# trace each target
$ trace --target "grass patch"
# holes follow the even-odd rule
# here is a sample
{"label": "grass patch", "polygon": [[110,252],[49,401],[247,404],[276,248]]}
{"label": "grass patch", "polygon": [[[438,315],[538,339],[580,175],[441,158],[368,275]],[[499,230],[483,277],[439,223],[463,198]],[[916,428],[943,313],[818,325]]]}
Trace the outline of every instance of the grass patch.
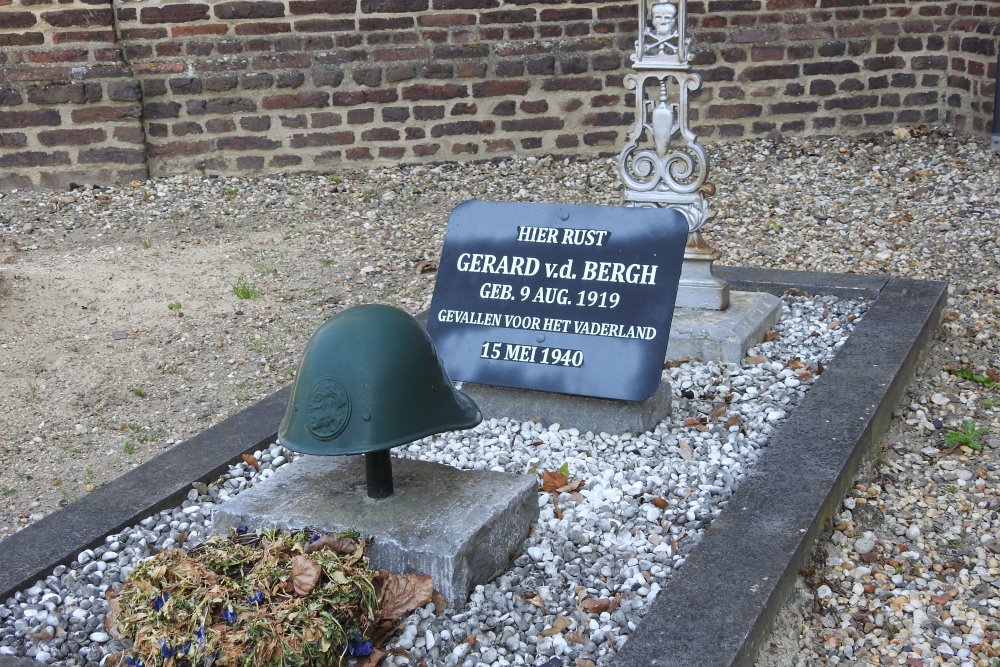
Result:
{"label": "grass patch", "polygon": [[962,423],[960,429],[950,431],[944,435],[944,439],[947,444],[953,447],[957,447],[964,446],[978,452],[982,451],[983,447],[983,438],[989,431],[984,427],[978,427],[974,421],[970,419],[965,419]]}
{"label": "grass patch", "polygon": [[244,277],[240,277],[232,287],[233,294],[238,298],[244,300],[252,300],[262,295],[262,290],[252,283],[248,282]]}

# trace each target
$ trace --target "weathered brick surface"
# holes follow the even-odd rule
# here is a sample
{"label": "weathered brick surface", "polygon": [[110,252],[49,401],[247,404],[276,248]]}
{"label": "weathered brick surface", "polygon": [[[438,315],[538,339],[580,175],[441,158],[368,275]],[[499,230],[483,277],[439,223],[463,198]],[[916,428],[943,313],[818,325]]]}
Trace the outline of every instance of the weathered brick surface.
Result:
{"label": "weathered brick surface", "polygon": [[[634,95],[621,84],[637,29],[636,3],[614,0],[144,0],[0,0],[0,164],[18,168],[0,179],[0,187],[59,187],[86,179],[115,180],[197,171],[222,173],[329,169],[346,161],[383,162],[484,158],[522,153],[611,153],[619,151],[634,122]],[[1000,8],[996,0],[689,0],[689,24],[696,46],[693,62],[704,83],[694,95],[691,115],[696,132],[711,141],[780,133],[789,134],[882,132],[898,124],[946,122],[976,133],[990,131]]]}

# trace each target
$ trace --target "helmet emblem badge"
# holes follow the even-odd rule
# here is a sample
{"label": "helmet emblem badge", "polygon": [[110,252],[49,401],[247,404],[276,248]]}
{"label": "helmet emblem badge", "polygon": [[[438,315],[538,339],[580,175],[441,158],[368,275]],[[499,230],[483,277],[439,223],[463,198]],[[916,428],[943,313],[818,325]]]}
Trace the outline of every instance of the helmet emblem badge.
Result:
{"label": "helmet emblem badge", "polygon": [[343,384],[333,377],[326,376],[321,378],[313,385],[308,401],[306,419],[306,427],[315,437],[321,440],[328,440],[336,438],[345,428],[350,418],[351,410],[350,396]]}

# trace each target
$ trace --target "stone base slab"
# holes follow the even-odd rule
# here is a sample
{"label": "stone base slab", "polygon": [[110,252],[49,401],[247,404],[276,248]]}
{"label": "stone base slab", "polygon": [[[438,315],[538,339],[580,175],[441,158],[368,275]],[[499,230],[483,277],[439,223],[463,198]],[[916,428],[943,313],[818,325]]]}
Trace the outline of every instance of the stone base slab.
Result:
{"label": "stone base slab", "polygon": [[782,305],[778,297],[766,293],[732,291],[730,295],[730,305],[725,311],[691,308],[675,308],[665,358],[672,361],[687,359],[701,361],[716,360],[728,363],[738,363],[743,359],[748,349],[763,340],[766,333],[779,319]]}
{"label": "stone base slab", "polygon": [[366,496],[364,456],[303,456],[291,465],[279,469],[276,474],[219,506],[213,515],[215,532],[226,533],[230,527],[244,524],[257,531],[269,528],[296,529],[311,527],[332,531],[355,529],[360,535],[372,538],[368,551],[371,567],[398,573],[414,572],[431,575],[435,589],[447,599],[451,608],[463,605],[472,589],[504,571],[539,516],[536,476],[484,471],[465,471],[437,463],[392,458],[394,495],[377,501]]}
{"label": "stone base slab", "polygon": [[642,401],[630,401],[614,400],[466,383],[460,385],[461,390],[475,400],[486,419],[506,417],[520,421],[536,420],[546,426],[556,422],[564,428],[578,428],[581,432],[640,433],[653,430],[658,423],[669,416],[671,409],[671,387],[668,381],[663,381],[653,396]]}

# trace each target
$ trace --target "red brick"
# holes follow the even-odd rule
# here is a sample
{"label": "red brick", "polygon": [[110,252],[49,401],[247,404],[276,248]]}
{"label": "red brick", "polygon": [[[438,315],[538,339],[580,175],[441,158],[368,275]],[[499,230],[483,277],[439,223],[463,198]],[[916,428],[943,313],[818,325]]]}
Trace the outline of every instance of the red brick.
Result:
{"label": "red brick", "polygon": [[0,46],[9,46],[13,47],[22,46],[35,46],[43,44],[45,40],[44,34],[37,32],[31,32],[27,33],[12,33],[0,34]]}
{"label": "red brick", "polygon": [[501,129],[505,132],[522,132],[527,131],[538,132],[563,129],[564,125],[563,119],[556,117],[536,117],[534,118],[526,118],[507,120],[501,122]]}
{"label": "red brick", "polygon": [[708,118],[734,119],[760,116],[763,108],[759,105],[743,103],[744,104],[714,105],[709,105],[707,114]]}
{"label": "red brick", "polygon": [[[294,25],[296,32],[331,32],[352,31],[355,27],[355,23],[353,19],[312,19],[308,20],[295,21]],[[360,35],[359,39],[355,44],[360,43]]]}
{"label": "red brick", "polygon": [[372,53],[372,60],[376,62],[380,62],[406,60],[423,60],[430,57],[430,49],[426,47],[411,47],[408,48],[375,49]]}
{"label": "red brick", "polygon": [[280,2],[260,0],[242,0],[233,2],[225,2],[215,5],[214,12],[216,17],[223,20],[246,19],[274,18],[284,16],[284,5]]}
{"label": "red brick", "polygon": [[96,128],[87,128],[85,129],[64,129],[44,131],[38,132],[37,136],[40,143],[45,146],[76,145],[80,145],[91,144],[106,141],[107,135],[104,129]]}
{"label": "red brick", "polygon": [[265,96],[262,101],[262,107],[265,109],[281,109],[314,107],[323,107],[328,106],[330,99],[330,94],[323,91],[310,91],[293,94],[269,96]]}
{"label": "red brick", "polygon": [[27,146],[27,135],[19,132],[0,132],[0,148],[22,148]]}
{"label": "red brick", "polygon": [[140,10],[140,21],[145,24],[172,23],[182,23],[209,19],[208,6],[203,4],[189,3],[167,5],[158,8],[154,7],[145,7]]}
{"label": "red brick", "polygon": [[28,54],[28,61],[35,63],[84,63],[89,60],[90,52],[86,49],[74,49],[70,50],[47,51]]}
{"label": "red brick", "polygon": [[530,88],[530,83],[526,80],[504,79],[500,80],[488,80],[473,84],[473,96],[477,98],[516,95],[526,95]]}
{"label": "red brick", "polygon": [[54,27],[60,28],[94,26],[109,26],[113,24],[112,9],[83,9],[71,10],[67,9],[53,12],[45,12],[41,13],[42,20]]}
{"label": "red brick", "polygon": [[217,140],[217,146],[219,150],[273,150],[281,147],[282,145],[280,141],[261,136],[239,136],[235,137],[225,137]]}
{"label": "red brick", "polygon": [[523,9],[519,10],[505,10],[486,12],[482,12],[479,16],[481,25],[514,23],[518,24],[533,23],[536,19],[536,13],[534,9]]}
{"label": "red brick", "polygon": [[412,100],[439,100],[468,97],[468,91],[467,86],[456,84],[416,84],[404,87],[402,90],[403,99]]}
{"label": "red brick", "polygon": [[23,128],[41,126],[59,126],[61,123],[61,117],[59,111],[52,109],[44,109],[46,110],[26,111],[0,111],[0,127],[5,129],[16,128]]}
{"label": "red brick", "polygon": [[54,85],[30,89],[28,93],[28,101],[35,104],[44,105],[52,105],[72,103],[77,104],[93,103],[101,100],[102,96],[101,86],[96,83],[72,83],[74,84]]}
{"label": "red brick", "polygon": [[0,155],[0,167],[37,167],[66,165],[71,164],[68,153],[61,151],[50,153],[38,151],[24,151],[26,152],[8,153]]}
{"label": "red brick", "polygon": [[492,134],[495,130],[496,124],[493,120],[477,121],[467,120],[438,124],[431,127],[431,137],[438,138],[444,136],[484,134]]}
{"label": "red brick", "polygon": [[373,159],[369,148],[365,147],[354,147],[346,150],[344,155],[348,158],[354,160],[368,160]]}
{"label": "red brick", "polygon": [[414,13],[428,10],[428,0],[361,0],[361,11],[368,14],[377,13]]}
{"label": "red brick", "polygon": [[229,27],[224,24],[205,24],[201,25],[180,25],[171,27],[171,35],[175,37],[200,36],[206,35],[215,36],[221,36],[227,34]]}
{"label": "red brick", "polygon": [[353,132],[349,131],[340,131],[328,133],[315,132],[307,134],[292,134],[290,146],[294,148],[319,147],[354,144],[355,136]]}
{"label": "red brick", "polygon": [[380,127],[382,128],[374,128],[363,131],[360,138],[364,141],[370,141],[374,142],[387,141],[398,141],[400,138],[400,134],[398,130],[391,128]]}
{"label": "red brick", "polygon": [[237,25],[235,29],[235,34],[241,36],[267,35],[278,34],[291,33],[291,25],[287,23],[281,23],[270,22],[266,23],[252,23]]}
{"label": "red brick", "polygon": [[20,12],[5,10],[0,13],[0,29],[7,30],[18,30],[31,27],[37,23],[37,19],[34,13],[30,12]]}

